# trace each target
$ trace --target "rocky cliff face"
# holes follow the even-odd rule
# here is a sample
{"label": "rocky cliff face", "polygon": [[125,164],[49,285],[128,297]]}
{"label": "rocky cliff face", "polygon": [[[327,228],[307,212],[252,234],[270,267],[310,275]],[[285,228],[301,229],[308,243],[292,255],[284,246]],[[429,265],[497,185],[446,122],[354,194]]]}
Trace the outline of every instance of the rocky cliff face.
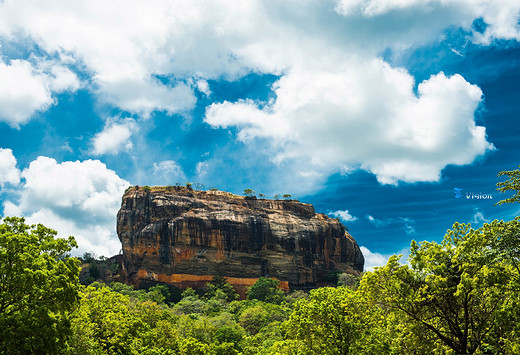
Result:
{"label": "rocky cliff face", "polygon": [[334,272],[356,273],[363,270],[364,259],[356,242],[337,220],[315,213],[313,206],[296,201],[251,199],[220,191],[196,191],[183,187],[132,187],[125,192],[117,219],[117,231],[123,247],[123,268],[130,282],[137,286],[160,282],[172,284],[182,288],[202,286],[215,275],[222,275],[242,293],[261,276],[273,277],[280,280],[284,289],[322,286]]}

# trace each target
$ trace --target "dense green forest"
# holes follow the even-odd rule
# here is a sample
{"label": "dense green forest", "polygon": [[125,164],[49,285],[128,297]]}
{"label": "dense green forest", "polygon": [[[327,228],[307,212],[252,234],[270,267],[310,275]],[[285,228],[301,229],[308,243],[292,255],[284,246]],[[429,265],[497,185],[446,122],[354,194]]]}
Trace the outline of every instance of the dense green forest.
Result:
{"label": "dense green forest", "polygon": [[[0,227],[0,354],[305,354],[453,354],[482,353],[503,354],[520,353],[520,220],[494,221],[474,230],[469,224],[455,223],[440,242],[412,242],[408,264],[399,263],[399,256],[391,257],[386,266],[367,272],[357,281],[341,276],[338,286],[315,289],[309,292],[295,291],[287,295],[279,288],[276,280],[262,278],[250,288],[246,300],[238,300],[237,294],[224,277],[217,276],[201,290],[188,289],[175,296],[167,286],[159,285],[141,291],[120,283],[81,285],[79,281],[80,261],[68,255],[76,245],[74,238],[58,239],[55,231],[41,225],[27,226],[23,218],[4,218]],[[500,191],[513,191],[517,194],[501,202],[512,203],[520,201],[520,170],[500,173],[510,178],[498,185]]]}

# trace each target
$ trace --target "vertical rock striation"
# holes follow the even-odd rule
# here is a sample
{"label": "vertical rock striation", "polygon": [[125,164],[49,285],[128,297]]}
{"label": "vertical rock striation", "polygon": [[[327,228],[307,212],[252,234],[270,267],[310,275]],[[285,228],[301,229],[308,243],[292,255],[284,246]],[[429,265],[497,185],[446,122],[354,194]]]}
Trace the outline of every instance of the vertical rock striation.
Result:
{"label": "vertical rock striation", "polygon": [[278,278],[286,289],[310,288],[326,284],[332,273],[339,272],[357,273],[363,270],[364,258],[356,242],[337,220],[315,212],[313,206],[293,200],[269,200],[242,197],[221,191],[196,191],[183,187],[156,187],[148,188],[132,187],[125,192],[117,219],[117,232],[123,248],[123,269],[129,281],[138,287],[159,282],[171,284],[181,288],[202,286],[215,275],[223,275],[241,294],[261,276]]}

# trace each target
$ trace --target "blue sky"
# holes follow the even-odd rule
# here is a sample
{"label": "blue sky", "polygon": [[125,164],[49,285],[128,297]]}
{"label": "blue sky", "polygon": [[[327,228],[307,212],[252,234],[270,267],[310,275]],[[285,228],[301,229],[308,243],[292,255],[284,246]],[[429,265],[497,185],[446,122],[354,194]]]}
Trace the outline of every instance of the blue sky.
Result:
{"label": "blue sky", "polygon": [[[412,239],[440,241],[448,228],[456,221],[478,225],[494,219],[511,219],[520,213],[516,205],[493,206],[502,197],[495,189],[498,171],[515,169],[519,163],[520,67],[520,2],[511,0],[423,0],[251,1],[240,3],[228,1],[96,1],[4,1],[0,3],[0,215],[24,215],[30,223],[41,222],[58,230],[61,235],[75,235],[81,252],[92,251],[99,255],[112,255],[121,249],[115,233],[115,218],[124,190],[130,185],[168,185],[190,181],[240,194],[246,187],[269,196],[288,193],[303,202],[313,203],[318,211],[342,218],[363,250],[369,267],[383,263],[390,253],[406,253]],[[455,188],[461,189],[462,198],[455,198]]]}

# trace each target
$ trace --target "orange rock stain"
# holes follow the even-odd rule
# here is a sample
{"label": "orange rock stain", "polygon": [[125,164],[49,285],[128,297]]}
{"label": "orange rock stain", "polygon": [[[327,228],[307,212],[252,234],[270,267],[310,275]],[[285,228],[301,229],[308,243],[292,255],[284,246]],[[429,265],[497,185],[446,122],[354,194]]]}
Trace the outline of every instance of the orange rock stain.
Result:
{"label": "orange rock stain", "polygon": [[[213,279],[214,275],[173,274],[164,274],[156,273],[141,269],[137,273],[138,280],[148,280],[173,285],[181,289],[185,289],[189,287],[196,288],[202,287]],[[257,282],[259,278],[246,278],[226,277],[228,283],[232,285],[239,294],[241,298],[245,300],[247,288],[250,287]],[[287,281],[280,281],[280,288],[286,292],[289,292],[289,285]],[[276,280],[276,278],[271,278]]]}

